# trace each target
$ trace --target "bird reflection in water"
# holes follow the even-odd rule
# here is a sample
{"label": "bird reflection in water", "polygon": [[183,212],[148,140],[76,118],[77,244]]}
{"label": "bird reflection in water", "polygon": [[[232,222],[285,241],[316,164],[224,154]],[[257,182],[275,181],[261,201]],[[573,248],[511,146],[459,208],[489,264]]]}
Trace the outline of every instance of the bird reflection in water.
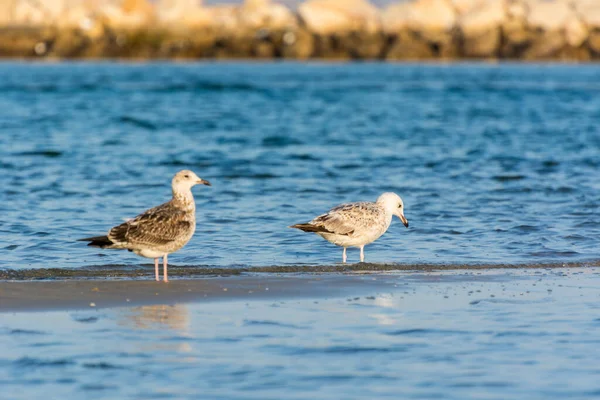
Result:
{"label": "bird reflection in water", "polygon": [[151,305],[132,308],[127,310],[122,321],[124,325],[137,329],[167,329],[179,331],[183,333],[188,332],[190,323],[188,309],[183,305]]}
{"label": "bird reflection in water", "polygon": [[[159,350],[173,351],[179,353],[191,353],[193,349],[188,339],[193,339],[190,329],[190,318],[188,308],[184,305],[150,305],[131,308],[124,311],[118,319],[120,325],[136,330],[155,331],[160,332],[161,337],[165,330],[176,332],[176,336],[168,341],[160,340],[156,342],[146,343],[138,342],[144,349],[152,352]],[[194,361],[193,357],[189,357],[178,358],[177,361],[184,362]]]}

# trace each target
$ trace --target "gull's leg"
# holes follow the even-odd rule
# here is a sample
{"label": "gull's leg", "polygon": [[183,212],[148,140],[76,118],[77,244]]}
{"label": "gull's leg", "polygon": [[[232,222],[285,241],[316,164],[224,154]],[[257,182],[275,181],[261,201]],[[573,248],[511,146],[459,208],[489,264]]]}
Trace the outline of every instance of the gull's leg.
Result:
{"label": "gull's leg", "polygon": [[159,274],[159,258],[155,258],[154,260],[155,264],[155,277],[156,281],[160,281]]}
{"label": "gull's leg", "polygon": [[344,246],[343,251],[342,257],[343,263],[346,263],[347,258],[346,253],[346,247],[345,248]]}
{"label": "gull's leg", "polygon": [[168,262],[168,256],[166,253],[163,258],[163,280],[164,282],[168,282],[168,276],[167,272]]}
{"label": "gull's leg", "polygon": [[360,246],[360,262],[364,262],[364,245],[362,246]]}

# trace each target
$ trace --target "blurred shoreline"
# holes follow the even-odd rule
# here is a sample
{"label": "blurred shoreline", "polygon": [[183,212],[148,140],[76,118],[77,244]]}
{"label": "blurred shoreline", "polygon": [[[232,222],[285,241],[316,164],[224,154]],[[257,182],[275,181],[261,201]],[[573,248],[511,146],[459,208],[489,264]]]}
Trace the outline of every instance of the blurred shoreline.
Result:
{"label": "blurred shoreline", "polygon": [[28,0],[9,0],[0,5],[0,58],[41,59],[61,60],[65,59],[198,60],[335,60],[436,61],[490,60],[586,62],[600,60],[600,3],[586,0],[555,1],[523,0],[421,0],[393,3],[385,8],[379,8],[365,0],[309,0],[292,9],[283,4],[267,0],[246,0],[243,4],[205,5],[196,0],[50,0],[43,2]]}

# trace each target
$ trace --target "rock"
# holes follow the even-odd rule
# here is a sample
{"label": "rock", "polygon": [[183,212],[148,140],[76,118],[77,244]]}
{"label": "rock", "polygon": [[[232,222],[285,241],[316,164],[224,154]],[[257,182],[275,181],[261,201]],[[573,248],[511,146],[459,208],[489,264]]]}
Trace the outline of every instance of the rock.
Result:
{"label": "rock", "polygon": [[21,25],[34,25],[38,26],[47,24],[48,20],[46,17],[43,9],[39,7],[39,4],[35,5],[30,2],[21,0],[17,1],[13,9],[12,16],[12,20],[14,24]]}
{"label": "rock", "polygon": [[460,15],[464,15],[481,6],[486,0],[451,0],[452,4],[458,13]]}
{"label": "rock", "polygon": [[560,59],[567,61],[589,61],[593,58],[590,51],[586,46],[577,47],[566,46],[559,54]]}
{"label": "rock", "polygon": [[491,30],[497,29],[502,25],[506,18],[505,2],[501,0],[490,0],[492,1],[487,1],[475,9],[461,17],[459,24],[464,36],[468,38],[473,38]]}
{"label": "rock", "polygon": [[154,9],[151,3],[146,0],[128,0],[116,1],[114,0],[99,7],[98,12],[104,20],[107,25],[111,27],[125,29],[138,29],[151,26],[154,18]]}
{"label": "rock", "polygon": [[411,17],[410,13],[411,13],[412,4],[407,2],[400,2],[402,3],[392,4],[382,11],[381,19],[383,32],[389,35],[395,34],[409,28]]}
{"label": "rock", "polygon": [[565,24],[565,32],[566,40],[569,45],[573,47],[579,47],[584,43],[587,38],[589,33],[586,25],[573,13],[567,20]]}
{"label": "rock", "polygon": [[81,30],[72,28],[61,28],[53,41],[52,46],[49,52],[49,55],[63,58],[76,57],[80,55],[84,51],[88,44],[89,38],[82,33]]}
{"label": "rock", "polygon": [[555,59],[559,58],[560,54],[566,45],[566,39],[563,33],[557,30],[539,32],[532,40],[530,45],[523,53],[522,57],[526,60],[534,60]]}
{"label": "rock", "polygon": [[381,26],[379,10],[366,0],[309,0],[298,7],[298,13],[308,30],[319,35],[326,35],[339,34],[352,31],[361,31],[367,33],[373,33],[379,31]]}
{"label": "rock", "polygon": [[592,31],[589,36],[588,40],[588,44],[590,49],[594,54],[596,56],[600,56],[600,31]]}
{"label": "rock", "polygon": [[238,22],[238,7],[230,5],[221,5],[208,7],[205,9],[208,13],[210,21],[210,26],[215,29],[219,30],[221,34],[228,34],[237,31],[239,23]]}
{"label": "rock", "polygon": [[284,32],[281,37],[281,55],[283,58],[300,59],[300,60],[307,59],[313,55],[314,51],[314,39],[312,34],[307,30],[303,28],[300,28]]}
{"label": "rock", "polygon": [[507,5],[507,13],[509,17],[515,19],[519,19],[525,21],[527,17],[528,13],[528,5],[522,1],[516,0],[510,0]]}
{"label": "rock", "polygon": [[424,32],[447,32],[453,29],[457,22],[457,15],[451,3],[446,0],[418,0],[410,5],[409,24],[412,29]]}
{"label": "rock", "polygon": [[202,7],[202,0],[160,0],[156,5],[156,14],[159,22],[166,25],[171,29],[185,28],[186,29],[195,29],[211,25],[211,17],[210,13],[206,8]]}
{"label": "rock", "polygon": [[474,36],[467,38],[465,37],[462,45],[463,51],[463,55],[467,57],[480,58],[494,58],[499,57],[500,53],[501,39],[501,31],[500,27],[494,27],[484,32],[480,33],[478,36]]}
{"label": "rock", "polygon": [[525,21],[518,19],[513,18],[504,21],[502,25],[502,32],[505,42],[511,46],[521,46],[533,38],[532,32],[528,30]]}
{"label": "rock", "polygon": [[16,0],[4,0],[0,2],[0,24],[4,26],[9,25],[13,23],[13,13],[16,2]]}
{"label": "rock", "polygon": [[583,5],[577,8],[577,11],[581,18],[582,22],[586,24],[589,28],[596,29],[600,29],[600,4],[594,0],[595,2],[587,5]]}
{"label": "rock", "polygon": [[405,32],[396,36],[394,41],[386,52],[385,56],[386,60],[396,61],[413,60],[425,60],[434,58],[434,53],[431,47],[427,42],[420,40],[412,35],[411,33]]}
{"label": "rock", "polygon": [[249,29],[264,29],[277,30],[290,29],[297,26],[297,21],[293,13],[286,7],[280,4],[273,4],[268,0],[246,0],[240,11],[240,21],[241,25]]}
{"label": "rock", "polygon": [[418,0],[412,3],[400,3],[389,6],[383,13],[382,21],[384,33],[392,37],[396,36],[401,32],[412,32],[414,38],[425,43],[412,45],[404,40],[397,41],[393,46],[394,59],[402,59],[400,54],[406,53],[411,55],[407,59],[419,59],[428,58],[430,53],[437,57],[452,58],[458,56],[458,40],[456,29],[457,15],[449,0]]}
{"label": "rock", "polygon": [[55,35],[55,31],[49,28],[31,27],[15,27],[10,29],[4,29],[0,30],[0,56],[5,57],[28,57],[43,56],[47,54],[47,51]]}
{"label": "rock", "polygon": [[463,34],[463,54],[468,57],[497,57],[499,53],[501,41],[501,27],[506,17],[505,2],[500,0],[482,2],[478,8],[473,9],[468,13],[462,16],[459,22],[461,30]]}
{"label": "rock", "polygon": [[545,2],[539,1],[530,3],[529,7],[530,7],[527,19],[528,24],[535,29],[540,29],[546,31],[557,31],[563,29],[568,19],[572,14],[573,11],[568,3],[560,1]]}

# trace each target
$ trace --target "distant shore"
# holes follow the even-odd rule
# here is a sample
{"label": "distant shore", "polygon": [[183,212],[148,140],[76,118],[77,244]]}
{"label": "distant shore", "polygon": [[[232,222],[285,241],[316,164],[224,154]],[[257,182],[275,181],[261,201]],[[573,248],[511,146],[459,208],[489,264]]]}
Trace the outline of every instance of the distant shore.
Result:
{"label": "distant shore", "polygon": [[69,59],[86,60],[116,59],[123,60],[274,60],[377,61],[397,62],[410,61],[446,62],[459,61],[591,62],[600,61],[600,46],[596,51],[585,42],[578,46],[570,46],[567,42],[553,43],[553,38],[542,32],[513,48],[503,38],[498,38],[498,42],[505,42],[505,47],[474,53],[468,49],[464,38],[454,31],[443,43],[433,42],[408,31],[395,34],[370,33],[358,31],[321,35],[300,29],[292,31],[278,30],[258,30],[229,35],[223,35],[211,30],[171,31],[167,29],[111,30],[99,38],[91,39],[83,31],[76,29],[60,29],[53,27],[0,27],[0,59],[59,60]]}
{"label": "distant shore", "polygon": [[247,0],[242,4],[225,4],[209,6],[187,1],[153,2],[146,0],[125,0],[118,2],[99,1],[92,4],[83,2],[75,7],[67,7],[60,1],[51,1],[43,5],[22,0],[11,0],[0,6],[0,58],[104,59],[233,59],[344,60],[374,60],[397,61],[428,60],[439,61],[466,60],[589,61],[600,60],[600,4],[582,0],[565,1],[501,0],[490,1],[470,0],[418,0],[394,3],[381,10],[366,0],[307,0],[293,10],[280,3],[263,0]]}

